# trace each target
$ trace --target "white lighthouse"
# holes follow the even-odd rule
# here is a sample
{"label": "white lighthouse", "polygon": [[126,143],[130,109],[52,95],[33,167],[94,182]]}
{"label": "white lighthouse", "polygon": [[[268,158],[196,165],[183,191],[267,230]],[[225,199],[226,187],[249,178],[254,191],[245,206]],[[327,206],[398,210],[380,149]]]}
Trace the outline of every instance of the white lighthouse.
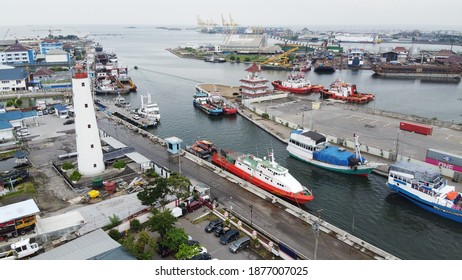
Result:
{"label": "white lighthouse", "polygon": [[81,65],[77,65],[75,68],[76,70],[72,78],[73,99],[75,114],[75,120],[76,142],[78,157],[78,170],[82,175],[87,176],[96,175],[102,173],[105,169],[102,151],[93,102],[91,91],[91,83],[87,73],[83,70]]}

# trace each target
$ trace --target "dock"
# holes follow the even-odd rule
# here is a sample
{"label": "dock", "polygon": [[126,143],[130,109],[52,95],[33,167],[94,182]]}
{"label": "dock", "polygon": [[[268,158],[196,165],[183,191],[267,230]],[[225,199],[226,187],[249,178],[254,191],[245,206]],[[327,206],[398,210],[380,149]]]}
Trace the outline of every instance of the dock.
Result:
{"label": "dock", "polygon": [[115,102],[108,101],[104,103],[96,99],[95,105],[99,110],[111,115],[115,116],[137,127],[145,129],[150,128],[156,127],[158,123],[154,120],[141,116],[132,111],[130,107],[124,106],[126,107],[122,107],[116,106]]}

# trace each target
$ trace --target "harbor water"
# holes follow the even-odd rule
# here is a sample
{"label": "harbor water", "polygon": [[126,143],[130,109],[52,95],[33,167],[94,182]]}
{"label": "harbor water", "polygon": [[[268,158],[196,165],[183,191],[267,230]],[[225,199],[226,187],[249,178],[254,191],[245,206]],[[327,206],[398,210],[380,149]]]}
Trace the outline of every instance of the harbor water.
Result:
{"label": "harbor water", "polygon": [[[127,29],[122,26],[80,26],[73,29],[83,33],[95,30],[102,35],[90,35],[89,38],[101,43],[106,50],[112,49],[118,56],[119,64],[128,66],[130,75],[138,87],[138,92],[125,96],[135,108],[139,106],[141,93],[150,93],[153,101],[159,104],[161,115],[161,124],[151,132],[163,138],[176,136],[184,140],[184,145],[189,145],[199,139],[208,139],[219,146],[263,156],[274,150],[276,161],[287,168],[301,182],[313,190],[316,199],[301,207],[314,214],[321,210],[321,218],[402,259],[461,259],[459,240],[462,233],[462,225],[445,219],[425,211],[394,193],[385,184],[386,178],[373,174],[367,178],[350,176],[327,171],[308,165],[289,157],[284,144],[240,116],[230,117],[210,117],[193,107],[192,98],[197,83],[212,83],[239,85],[239,80],[246,75],[244,69],[250,65],[239,63],[209,63],[199,60],[179,58],[165,49],[183,46],[221,43],[222,34],[205,34],[186,29],[178,30],[156,29],[153,25]],[[328,75],[318,75],[312,71],[306,74],[312,83],[326,86],[338,78],[358,85],[358,91],[376,93],[376,100],[364,106],[458,123],[462,123],[462,83],[438,83],[415,80],[397,80],[374,78],[372,71],[366,70],[355,71],[344,70]],[[271,80],[286,79],[288,72],[263,71],[261,75]],[[111,99],[116,96],[98,96],[102,99]]]}

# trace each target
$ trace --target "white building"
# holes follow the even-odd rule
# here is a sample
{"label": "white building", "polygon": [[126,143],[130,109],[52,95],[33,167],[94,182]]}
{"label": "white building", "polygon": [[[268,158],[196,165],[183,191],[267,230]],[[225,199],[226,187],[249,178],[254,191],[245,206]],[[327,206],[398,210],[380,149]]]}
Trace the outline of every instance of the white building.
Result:
{"label": "white building", "polygon": [[14,64],[31,63],[35,62],[36,56],[34,50],[26,47],[23,45],[17,42],[17,43],[10,46],[5,49],[4,51],[0,52],[0,64]]}
{"label": "white building", "polygon": [[45,55],[45,61],[48,63],[68,63],[70,60],[70,54],[65,51],[57,49],[51,49],[53,50],[48,50],[46,54]]}
{"label": "white building", "polygon": [[102,173],[105,169],[100,139],[96,119],[91,91],[91,81],[88,77],[88,74],[82,70],[80,64],[76,68],[76,72],[72,79],[73,99],[75,115],[75,120],[76,142],[78,157],[78,169],[81,174],[85,176],[90,176]]}
{"label": "white building", "polygon": [[19,91],[26,90],[29,77],[25,68],[16,68],[4,65],[0,65],[0,92]]}

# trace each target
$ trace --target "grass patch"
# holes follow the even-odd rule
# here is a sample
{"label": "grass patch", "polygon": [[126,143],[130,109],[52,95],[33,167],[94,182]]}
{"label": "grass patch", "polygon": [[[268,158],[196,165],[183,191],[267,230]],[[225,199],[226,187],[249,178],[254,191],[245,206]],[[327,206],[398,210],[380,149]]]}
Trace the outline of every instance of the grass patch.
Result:
{"label": "grass patch", "polygon": [[13,150],[9,151],[0,153],[0,160],[7,159],[13,157],[17,150]]}
{"label": "grass patch", "polygon": [[9,192],[8,194],[1,196],[0,195],[0,200],[9,198],[14,197],[25,194],[35,194],[36,192],[36,190],[34,184],[31,182],[25,182],[20,184],[16,187],[16,191]]}
{"label": "grass patch", "polygon": [[210,221],[218,218],[217,216],[212,213],[214,212],[209,212],[208,214],[204,216],[194,220],[194,221],[191,222],[194,224],[198,224],[202,222],[203,221],[208,220]]}

